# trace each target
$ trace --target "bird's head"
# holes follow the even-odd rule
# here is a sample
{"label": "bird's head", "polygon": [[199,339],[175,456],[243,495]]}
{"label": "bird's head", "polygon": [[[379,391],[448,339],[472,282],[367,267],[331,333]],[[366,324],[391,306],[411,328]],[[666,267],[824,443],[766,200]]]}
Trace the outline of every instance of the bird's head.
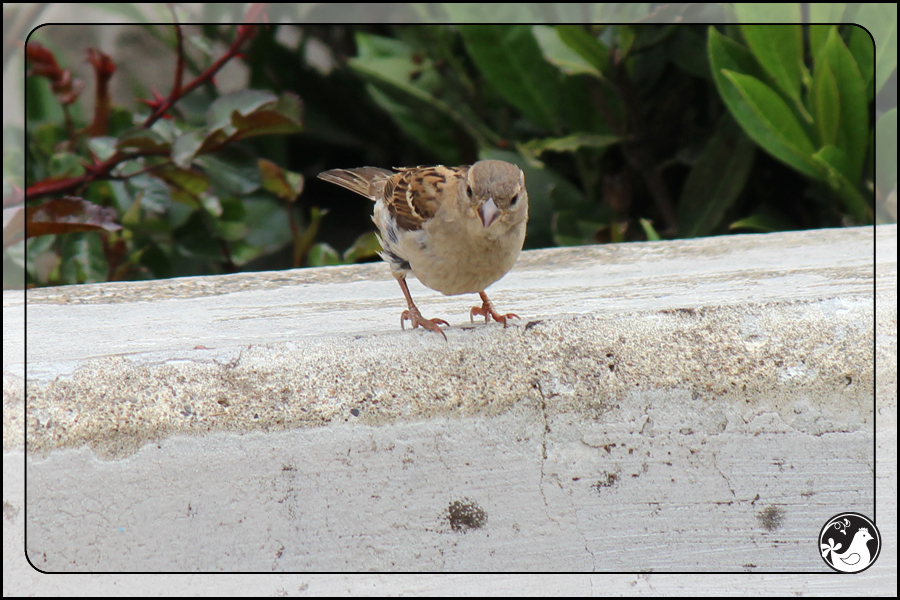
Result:
{"label": "bird's head", "polygon": [[504,161],[494,160],[484,160],[474,164],[469,170],[466,178],[464,192],[469,201],[478,214],[484,227],[488,228],[497,222],[511,226],[527,218],[528,200],[523,171],[517,166]]}

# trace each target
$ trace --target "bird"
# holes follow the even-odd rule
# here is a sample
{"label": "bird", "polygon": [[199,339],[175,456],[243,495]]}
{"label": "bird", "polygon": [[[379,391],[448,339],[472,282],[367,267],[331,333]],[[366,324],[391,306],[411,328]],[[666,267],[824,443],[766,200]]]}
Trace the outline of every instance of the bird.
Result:
{"label": "bird", "polygon": [[387,262],[405,297],[409,308],[401,313],[401,329],[409,321],[413,329],[419,326],[446,336],[440,325],[450,326],[447,321],[437,318],[425,319],[411,297],[405,278],[411,273],[424,285],[445,295],[478,293],[483,304],[470,309],[470,322],[477,316],[484,316],[486,323],[493,319],[507,327],[507,319],[520,318],[515,313],[499,314],[485,292],[486,288],[500,279],[513,267],[523,247],[528,216],[528,198],[523,171],[516,165],[501,160],[482,160],[468,166],[447,167],[442,165],[395,168],[391,170],[373,167],[328,170],[318,174],[319,178],[346,188],[375,202],[373,218],[382,250],[379,254]]}
{"label": "bird", "polygon": [[822,544],[823,556],[824,558],[830,550],[832,556],[832,564],[835,569],[844,572],[857,572],[867,566],[871,561],[871,554],[867,545],[868,541],[874,539],[867,528],[860,528],[854,536],[847,550],[842,553],[836,552],[841,548],[842,544],[838,543],[836,545],[832,538],[828,538],[829,545]]}

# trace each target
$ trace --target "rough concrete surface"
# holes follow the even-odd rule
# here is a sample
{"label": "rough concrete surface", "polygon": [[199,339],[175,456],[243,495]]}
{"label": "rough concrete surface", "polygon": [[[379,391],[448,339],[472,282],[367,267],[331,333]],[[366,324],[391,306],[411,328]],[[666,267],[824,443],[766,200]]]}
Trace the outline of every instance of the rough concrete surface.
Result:
{"label": "rough concrete surface", "polygon": [[[424,314],[449,319],[448,341],[428,331],[399,331],[402,296],[383,264],[4,293],[4,548],[10,523],[26,526],[28,558],[45,571],[626,571],[825,572],[815,547],[819,527],[838,510],[875,514],[874,468],[877,438],[878,522],[886,543],[879,561],[863,575],[875,586],[895,585],[896,533],[896,225],[864,228],[526,252],[515,269],[490,290],[498,309],[523,315],[509,327],[467,323],[474,297],[443,298],[418,286],[411,290]],[[21,489],[22,431],[27,431],[27,505],[7,496],[8,485]],[[21,338],[23,299],[27,304],[27,346]]]}

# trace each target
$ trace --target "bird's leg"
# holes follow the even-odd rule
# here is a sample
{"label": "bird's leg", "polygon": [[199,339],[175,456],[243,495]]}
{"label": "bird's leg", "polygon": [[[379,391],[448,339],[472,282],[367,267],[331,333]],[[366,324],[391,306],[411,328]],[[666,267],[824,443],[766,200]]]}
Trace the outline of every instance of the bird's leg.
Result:
{"label": "bird's leg", "polygon": [[504,328],[507,326],[507,318],[519,318],[518,315],[512,313],[508,313],[504,315],[498,314],[494,309],[493,305],[484,292],[479,292],[479,294],[483,303],[481,307],[473,307],[470,311],[470,321],[474,322],[474,315],[481,315],[485,317],[487,323],[493,318],[494,320],[503,324]]}
{"label": "bird's leg", "polygon": [[440,333],[446,339],[446,334],[440,329],[439,324],[448,325],[449,323],[441,319],[424,319],[412,299],[406,283],[405,278],[397,278],[408,304],[408,309],[401,314],[401,328],[405,329],[404,321],[409,320],[414,329],[421,325],[423,328]]}

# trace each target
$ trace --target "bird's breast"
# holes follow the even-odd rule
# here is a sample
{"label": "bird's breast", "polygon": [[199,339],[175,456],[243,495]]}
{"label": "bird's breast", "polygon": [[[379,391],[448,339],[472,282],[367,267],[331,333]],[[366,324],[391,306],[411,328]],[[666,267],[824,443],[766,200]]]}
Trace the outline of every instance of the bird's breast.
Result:
{"label": "bird's breast", "polygon": [[409,262],[413,274],[426,286],[447,295],[480,292],[504,276],[516,262],[524,241],[525,223],[506,229],[500,229],[501,222],[491,226],[499,228],[495,231],[486,230],[478,218],[453,221],[432,221],[422,230],[403,239],[403,253]]}

